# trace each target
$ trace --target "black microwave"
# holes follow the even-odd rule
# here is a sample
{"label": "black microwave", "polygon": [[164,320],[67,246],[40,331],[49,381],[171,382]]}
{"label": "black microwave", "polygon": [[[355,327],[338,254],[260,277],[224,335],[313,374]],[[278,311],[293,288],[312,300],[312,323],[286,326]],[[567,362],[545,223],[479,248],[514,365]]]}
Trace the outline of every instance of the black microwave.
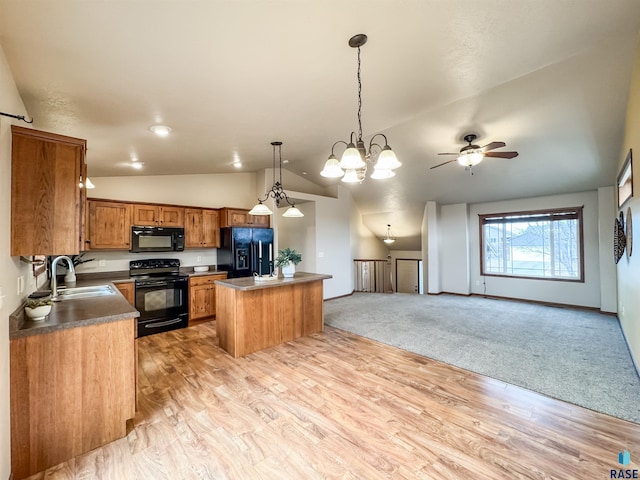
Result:
{"label": "black microwave", "polygon": [[139,252],[153,252],[184,251],[184,228],[174,227],[169,228],[163,227],[141,226],[132,226],[131,232],[131,247],[130,252],[138,253]]}

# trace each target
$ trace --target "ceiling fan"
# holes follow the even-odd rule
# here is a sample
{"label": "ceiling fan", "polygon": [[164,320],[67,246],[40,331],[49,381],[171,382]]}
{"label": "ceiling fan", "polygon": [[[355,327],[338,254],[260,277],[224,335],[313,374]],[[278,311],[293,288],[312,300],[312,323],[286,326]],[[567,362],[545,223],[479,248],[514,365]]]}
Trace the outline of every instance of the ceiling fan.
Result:
{"label": "ceiling fan", "polygon": [[517,157],[519,153],[514,151],[508,152],[493,152],[492,150],[506,146],[505,142],[492,142],[481,147],[473,144],[477,137],[475,134],[466,134],[463,139],[469,143],[461,149],[459,153],[440,153],[437,155],[455,155],[457,158],[442,163],[429,168],[432,169],[457,161],[463,166],[468,168],[479,164],[485,157],[504,158],[509,159]]}

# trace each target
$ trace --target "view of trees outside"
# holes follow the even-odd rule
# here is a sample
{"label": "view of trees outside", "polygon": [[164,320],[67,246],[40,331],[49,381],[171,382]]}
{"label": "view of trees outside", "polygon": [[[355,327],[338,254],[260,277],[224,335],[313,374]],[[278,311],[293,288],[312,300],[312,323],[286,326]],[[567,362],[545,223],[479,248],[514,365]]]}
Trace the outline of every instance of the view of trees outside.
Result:
{"label": "view of trees outside", "polygon": [[530,221],[484,224],[484,273],[534,277],[580,279],[579,222],[575,219],[570,220]]}

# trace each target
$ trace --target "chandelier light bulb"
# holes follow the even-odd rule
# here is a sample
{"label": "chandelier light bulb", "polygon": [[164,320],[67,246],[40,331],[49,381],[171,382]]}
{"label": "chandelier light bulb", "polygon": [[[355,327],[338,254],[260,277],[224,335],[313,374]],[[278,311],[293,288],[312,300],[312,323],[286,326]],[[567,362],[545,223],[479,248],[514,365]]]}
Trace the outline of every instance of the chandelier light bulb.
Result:
{"label": "chandelier light bulb", "polygon": [[350,143],[345,151],[342,156],[339,166],[346,170],[351,169],[355,169],[364,168],[366,165],[361,156],[359,151],[353,143]]}
{"label": "chandelier light bulb", "polygon": [[399,168],[402,164],[398,161],[396,156],[392,149],[387,144],[382,150],[378,157],[378,160],[375,168],[378,168],[387,170],[391,170]]}
{"label": "chandelier light bulb", "polygon": [[347,183],[357,183],[361,181],[356,170],[354,169],[347,169],[345,173],[341,180],[342,182]]}
{"label": "chandelier light bulb", "polygon": [[395,176],[395,172],[389,169],[374,168],[374,170],[370,177],[370,178],[379,180],[384,179],[390,178],[394,176]]}
{"label": "chandelier light bulb", "polygon": [[293,218],[297,218],[304,217],[304,214],[294,205],[292,205],[292,206],[288,208],[282,216],[284,217]]}

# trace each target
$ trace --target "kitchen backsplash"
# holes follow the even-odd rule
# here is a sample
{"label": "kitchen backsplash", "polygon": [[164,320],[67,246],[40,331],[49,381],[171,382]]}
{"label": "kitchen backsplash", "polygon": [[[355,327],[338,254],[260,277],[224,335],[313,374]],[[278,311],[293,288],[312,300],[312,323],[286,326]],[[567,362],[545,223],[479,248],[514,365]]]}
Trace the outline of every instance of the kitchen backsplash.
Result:
{"label": "kitchen backsplash", "polygon": [[131,253],[122,251],[110,252],[86,252],[81,259],[85,260],[94,259],[91,261],[79,265],[75,268],[77,273],[93,273],[113,271],[127,271],[131,260],[159,258],[176,258],[180,260],[182,266],[213,265],[217,265],[217,249],[191,249],[180,252]]}

